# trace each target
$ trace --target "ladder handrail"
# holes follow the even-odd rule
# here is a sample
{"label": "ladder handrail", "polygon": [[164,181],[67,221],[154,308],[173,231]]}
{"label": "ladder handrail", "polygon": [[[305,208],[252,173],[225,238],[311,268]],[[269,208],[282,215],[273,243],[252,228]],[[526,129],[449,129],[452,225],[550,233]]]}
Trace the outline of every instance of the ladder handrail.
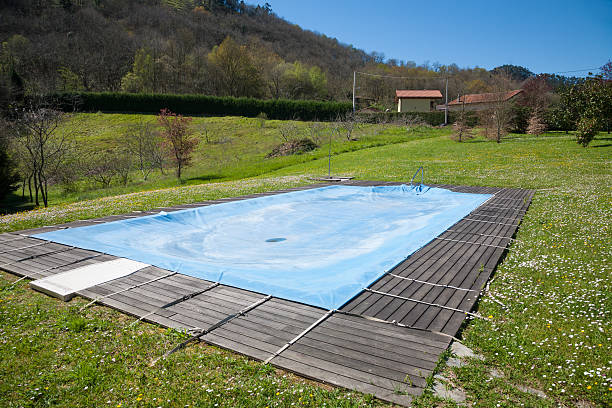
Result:
{"label": "ladder handrail", "polygon": [[410,182],[410,185],[413,185],[413,182],[417,175],[418,175],[419,171],[421,172],[421,183],[420,183],[422,186],[424,179],[424,170],[422,166],[420,166],[415,173],[412,178]]}

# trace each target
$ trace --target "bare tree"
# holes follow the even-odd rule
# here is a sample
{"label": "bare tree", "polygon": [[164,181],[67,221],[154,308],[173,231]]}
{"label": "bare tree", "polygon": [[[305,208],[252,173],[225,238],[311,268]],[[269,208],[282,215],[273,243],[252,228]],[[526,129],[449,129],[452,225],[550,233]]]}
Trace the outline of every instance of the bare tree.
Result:
{"label": "bare tree", "polygon": [[451,139],[461,142],[465,141],[474,137],[473,133],[473,129],[468,125],[467,120],[467,115],[465,111],[461,111],[453,124],[453,132],[451,135]]}
{"label": "bare tree", "polygon": [[318,145],[322,144],[323,133],[325,128],[324,128],[323,124],[322,124],[318,122],[312,122],[308,127],[307,129],[310,139]]}
{"label": "bare tree", "polygon": [[161,144],[161,140],[151,123],[142,121],[129,127],[125,139],[128,152],[134,156],[137,166],[146,182],[151,172],[156,168],[163,169],[163,150]]}
{"label": "bare tree", "polygon": [[348,141],[356,140],[353,137],[353,132],[360,128],[361,123],[358,116],[352,113],[348,113],[348,114],[338,117],[336,121],[338,125],[338,129],[341,129],[345,131],[345,135]]}
{"label": "bare tree", "polygon": [[507,75],[499,74],[493,79],[493,86],[496,96],[492,102],[490,108],[483,112],[486,137],[500,143],[502,138],[508,134],[508,130],[510,123],[513,118],[512,103],[509,99],[505,98],[505,93],[511,89],[512,83]]}
{"label": "bare tree", "polygon": [[89,152],[87,155],[86,168],[85,175],[90,179],[100,184],[104,188],[108,188],[115,177],[117,173],[117,170],[114,162],[115,156],[112,149],[93,152]]}
{"label": "bare tree", "polygon": [[34,202],[38,207],[41,199],[44,206],[48,207],[48,188],[59,171],[68,153],[73,148],[73,133],[65,129],[59,130],[60,125],[66,121],[67,115],[57,110],[46,107],[32,107],[19,111],[15,120],[9,123],[14,143],[19,155],[24,161],[22,166],[24,179],[28,179],[28,184],[34,186]]}
{"label": "bare tree", "polygon": [[296,125],[290,122],[287,122],[282,125],[278,128],[279,134],[283,142],[288,142],[294,138],[297,134],[298,133],[298,129]]}

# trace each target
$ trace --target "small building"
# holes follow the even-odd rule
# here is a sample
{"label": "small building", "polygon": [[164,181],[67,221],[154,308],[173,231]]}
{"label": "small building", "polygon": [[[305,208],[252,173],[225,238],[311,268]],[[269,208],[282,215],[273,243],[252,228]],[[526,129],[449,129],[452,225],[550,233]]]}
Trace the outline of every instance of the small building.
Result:
{"label": "small building", "polygon": [[442,93],[438,90],[396,90],[396,96],[395,100],[398,104],[398,112],[427,112],[435,110],[436,103],[442,99]]}
{"label": "small building", "polygon": [[[489,109],[496,103],[509,101],[514,99],[524,90],[520,89],[506,92],[494,93],[470,94],[462,95],[448,103],[448,111],[459,111],[463,110],[470,111],[477,111]],[[445,106],[444,105],[440,105],[436,108],[443,111]]]}

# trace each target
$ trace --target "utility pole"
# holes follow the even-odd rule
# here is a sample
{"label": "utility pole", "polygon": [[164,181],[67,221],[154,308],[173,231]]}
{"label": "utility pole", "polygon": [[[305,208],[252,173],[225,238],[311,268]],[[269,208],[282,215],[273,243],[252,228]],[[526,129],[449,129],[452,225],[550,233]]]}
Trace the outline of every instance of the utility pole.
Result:
{"label": "utility pole", "polygon": [[353,113],[355,113],[356,109],[356,98],[355,94],[356,88],[356,71],[354,71],[353,86],[353,102],[352,100],[353,106]]}
{"label": "utility pole", "polygon": [[448,124],[448,77],[446,77],[445,96],[445,126],[449,125]]}

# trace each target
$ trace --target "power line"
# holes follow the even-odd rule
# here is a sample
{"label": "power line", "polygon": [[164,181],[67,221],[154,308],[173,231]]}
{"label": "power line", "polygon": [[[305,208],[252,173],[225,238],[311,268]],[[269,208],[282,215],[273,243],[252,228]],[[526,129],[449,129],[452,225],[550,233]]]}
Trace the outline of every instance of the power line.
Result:
{"label": "power line", "polygon": [[[410,77],[396,76],[377,74],[368,73],[359,71],[355,71],[355,73],[367,76],[384,78],[401,79],[411,80],[414,79],[442,79],[449,78],[457,76],[457,74],[435,75],[415,77]],[[581,72],[598,71],[602,68],[596,67],[598,68],[592,68],[575,70],[561,71],[555,71],[543,73],[541,74],[559,74]]]}
{"label": "power line", "polygon": [[593,68],[577,70],[562,71],[550,72],[548,73],[555,74],[568,73],[581,72],[592,71],[596,71],[600,70],[599,66],[598,68]]}
{"label": "power line", "polygon": [[446,75],[442,76],[438,75],[432,76],[410,77],[403,77],[384,75],[378,74],[374,74],[357,71],[355,71],[356,73],[368,76],[387,78],[400,79],[446,79],[444,78],[455,76],[453,75]]}

